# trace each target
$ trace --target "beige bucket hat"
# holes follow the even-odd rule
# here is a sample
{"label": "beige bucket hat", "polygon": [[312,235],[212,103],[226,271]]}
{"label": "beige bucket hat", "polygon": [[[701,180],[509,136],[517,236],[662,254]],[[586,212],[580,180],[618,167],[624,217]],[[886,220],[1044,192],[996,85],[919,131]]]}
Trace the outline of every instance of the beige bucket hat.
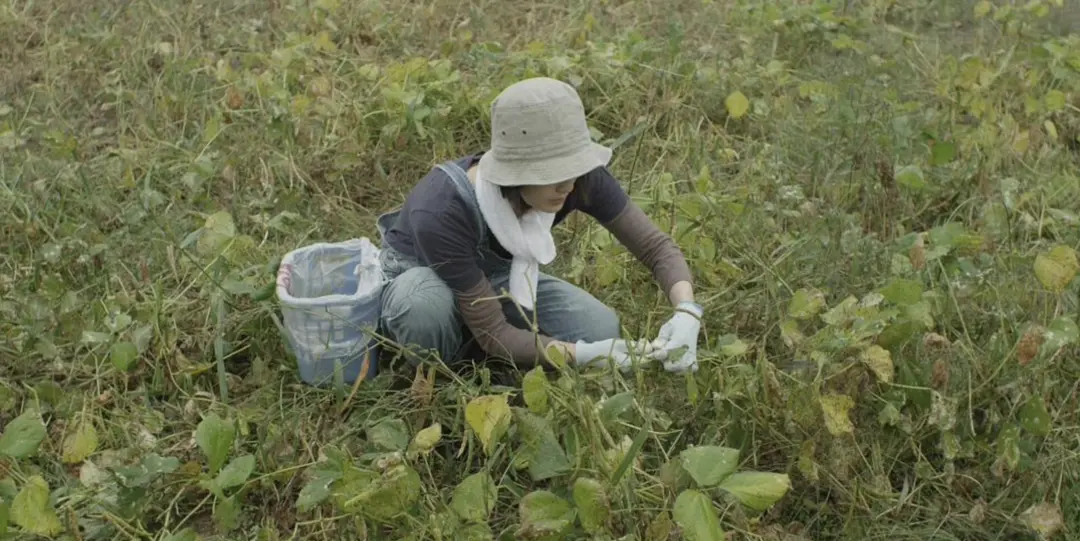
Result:
{"label": "beige bucket hat", "polygon": [[583,175],[600,166],[606,166],[610,161],[612,150],[591,140],[583,105],[575,89],[568,84],[551,78],[538,77],[523,80],[508,87],[500,93],[492,103],[491,116],[491,149],[482,156],[479,165],[480,175],[487,181],[500,186],[543,185],[554,184]]}

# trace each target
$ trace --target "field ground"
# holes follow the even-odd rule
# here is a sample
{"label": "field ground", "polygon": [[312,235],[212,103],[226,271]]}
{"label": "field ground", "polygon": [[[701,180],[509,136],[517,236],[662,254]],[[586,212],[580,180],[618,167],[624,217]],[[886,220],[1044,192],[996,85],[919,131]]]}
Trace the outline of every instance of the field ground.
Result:
{"label": "field ground", "polygon": [[[1080,8],[1072,1],[826,0],[582,0],[566,2],[268,0],[264,2],[7,0],[0,10],[0,537],[78,540],[601,539],[737,539],[769,541],[1067,539],[1080,537],[1080,427],[1077,247],[1080,237]],[[675,235],[688,254],[707,313],[697,375],[683,378],[649,366],[634,375],[509,373],[501,369],[409,371],[388,369],[358,388],[317,389],[301,384],[277,327],[279,312],[270,290],[278,257],[303,244],[374,235],[374,217],[395,205],[434,162],[485,148],[488,104],[509,83],[533,75],[551,75],[578,85],[599,139],[617,147],[612,169],[658,224]],[[561,229],[560,273],[620,309],[628,337],[652,336],[670,312],[647,273],[595,223],[577,218]]]}

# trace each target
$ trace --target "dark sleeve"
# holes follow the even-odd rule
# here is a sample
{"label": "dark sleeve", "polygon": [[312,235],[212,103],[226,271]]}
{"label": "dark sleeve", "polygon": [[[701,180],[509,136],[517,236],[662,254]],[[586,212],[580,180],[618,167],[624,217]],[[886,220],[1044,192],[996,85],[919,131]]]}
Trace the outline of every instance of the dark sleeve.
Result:
{"label": "dark sleeve", "polygon": [[440,278],[456,293],[472,289],[485,277],[477,262],[477,245],[480,234],[474,220],[469,219],[472,215],[466,212],[461,201],[455,199],[448,200],[445,205],[437,210],[415,209],[410,213],[409,220],[413,229],[412,233],[418,257],[423,264],[433,269]]}
{"label": "dark sleeve", "polygon": [[623,210],[629,200],[628,195],[617,180],[606,167],[598,167],[580,179],[581,192],[579,194],[578,209],[594,218],[602,224],[607,224],[616,218]]}

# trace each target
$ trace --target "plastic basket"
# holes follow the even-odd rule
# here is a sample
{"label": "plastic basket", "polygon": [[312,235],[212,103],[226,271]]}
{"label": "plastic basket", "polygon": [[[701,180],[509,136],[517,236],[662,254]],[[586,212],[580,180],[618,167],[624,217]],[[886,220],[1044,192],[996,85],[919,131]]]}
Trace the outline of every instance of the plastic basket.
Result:
{"label": "plastic basket", "polygon": [[375,337],[378,327],[381,305],[381,295],[385,280],[379,260],[379,249],[366,237],[338,243],[318,243],[289,252],[282,260],[278,270],[276,290],[281,307],[285,333],[296,358],[301,379],[310,385],[323,386],[334,383],[339,372],[344,384],[353,384],[361,375],[363,364],[368,363],[363,378],[368,380],[377,374],[378,343]]}

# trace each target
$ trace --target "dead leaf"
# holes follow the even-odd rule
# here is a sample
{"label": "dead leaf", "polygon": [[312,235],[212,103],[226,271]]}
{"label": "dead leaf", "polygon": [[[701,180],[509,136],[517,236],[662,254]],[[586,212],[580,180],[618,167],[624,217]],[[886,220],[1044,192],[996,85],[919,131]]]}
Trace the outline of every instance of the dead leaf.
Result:
{"label": "dead leaf", "polygon": [[1025,366],[1029,364],[1037,355],[1044,339],[1044,330],[1041,326],[1035,325],[1031,325],[1020,340],[1017,349],[1017,358],[1020,365]]}
{"label": "dead leaf", "polygon": [[944,360],[939,358],[933,364],[932,370],[931,385],[934,389],[943,390],[948,386],[950,375],[948,364]]}
{"label": "dead leaf", "polygon": [[1038,533],[1041,539],[1050,539],[1060,531],[1063,527],[1063,517],[1062,512],[1059,506],[1050,502],[1042,502],[1031,507],[1022,513],[1020,518],[1025,524]]}

